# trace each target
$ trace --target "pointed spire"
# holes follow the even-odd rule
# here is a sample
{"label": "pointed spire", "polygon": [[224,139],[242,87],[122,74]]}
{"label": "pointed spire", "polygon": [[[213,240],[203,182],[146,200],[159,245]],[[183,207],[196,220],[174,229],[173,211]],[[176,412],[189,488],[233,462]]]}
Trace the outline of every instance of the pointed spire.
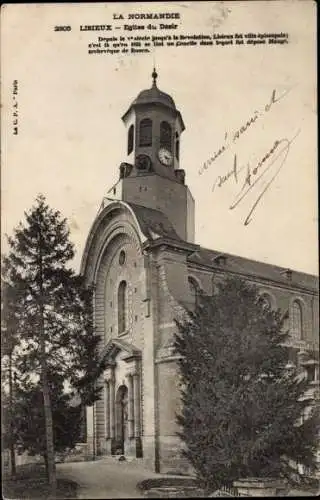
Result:
{"label": "pointed spire", "polygon": [[152,87],[157,87],[156,82],[156,78],[157,80],[158,75],[156,71],[155,66],[153,69],[152,76],[153,80]]}

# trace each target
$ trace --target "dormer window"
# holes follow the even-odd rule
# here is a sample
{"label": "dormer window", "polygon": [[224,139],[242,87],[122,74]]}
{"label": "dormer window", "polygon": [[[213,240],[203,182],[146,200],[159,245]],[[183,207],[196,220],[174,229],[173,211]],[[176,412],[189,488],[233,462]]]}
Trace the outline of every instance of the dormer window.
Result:
{"label": "dormer window", "polygon": [[152,120],[148,118],[144,118],[140,123],[139,132],[139,146],[151,146],[152,144]]}
{"label": "dormer window", "polygon": [[292,281],[292,270],[288,269],[284,269],[286,270],[280,271],[280,272],[288,281]]}
{"label": "dormer window", "polygon": [[161,147],[165,148],[172,152],[172,130],[171,125],[167,122],[163,121],[160,125],[160,147]]}
{"label": "dormer window", "polygon": [[213,259],[215,263],[219,265],[219,266],[222,265],[226,265],[227,257],[225,255],[221,254],[218,255]]}

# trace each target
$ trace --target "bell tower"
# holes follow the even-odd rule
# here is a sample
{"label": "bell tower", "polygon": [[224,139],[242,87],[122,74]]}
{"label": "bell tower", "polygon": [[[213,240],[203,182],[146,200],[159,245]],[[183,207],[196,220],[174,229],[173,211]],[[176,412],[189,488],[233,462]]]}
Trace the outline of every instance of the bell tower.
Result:
{"label": "bell tower", "polygon": [[152,84],[151,88],[141,91],[122,117],[127,132],[126,159],[120,166],[120,179],[108,192],[107,197],[133,203],[163,212],[171,222],[177,233],[184,240],[194,243],[194,201],[189,189],[185,184],[185,171],[180,168],[180,137],[185,128],[182,117],[171,96],[160,90],[157,85],[158,74],[154,68],[152,75]]}

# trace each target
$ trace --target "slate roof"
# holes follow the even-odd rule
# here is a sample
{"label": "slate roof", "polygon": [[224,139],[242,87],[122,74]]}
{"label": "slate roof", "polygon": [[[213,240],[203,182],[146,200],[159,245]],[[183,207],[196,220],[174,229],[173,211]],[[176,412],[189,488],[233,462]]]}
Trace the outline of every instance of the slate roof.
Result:
{"label": "slate roof", "polygon": [[[226,253],[223,253],[201,247],[188,257],[188,262],[198,265],[217,269],[224,269],[227,271],[232,271],[254,277],[267,279],[276,282],[293,286],[297,286],[318,291],[319,287],[319,282],[318,277],[313,275],[294,270],[289,270],[285,268]],[[291,273],[291,280],[288,276],[287,272]]]}
{"label": "slate roof", "polygon": [[[195,244],[188,243],[189,248],[194,244],[194,253],[188,256],[187,260],[190,264],[211,269],[219,269],[238,273],[256,278],[260,278],[281,284],[302,287],[317,292],[319,289],[319,280],[317,276],[258,261],[231,254],[205,248]],[[135,214],[139,223],[141,230],[148,239],[153,240],[161,238],[175,242],[185,243],[178,235],[167,217],[162,212],[131,203],[127,203],[131,207]]]}
{"label": "slate roof", "polygon": [[174,101],[172,97],[168,94],[160,90],[154,81],[152,86],[148,89],[142,90],[138,95],[135,100],[131,103],[128,109],[122,117],[122,120],[125,121],[128,114],[131,109],[137,107],[144,105],[163,106],[172,110],[176,116],[180,118],[182,130],[184,130],[185,126],[180,113],[177,109]]}
{"label": "slate roof", "polygon": [[183,241],[178,235],[173,227],[172,223],[169,220],[163,213],[157,210],[138,205],[129,202],[125,202],[130,206],[134,212],[136,216],[140,226],[141,231],[144,233],[147,238],[153,240],[159,237],[170,239],[174,240]]}
{"label": "slate roof", "polygon": [[129,202],[125,202],[132,210],[135,215],[141,231],[150,242],[155,242],[164,240],[165,244],[170,244],[170,240],[173,246],[179,242],[179,247],[184,247],[187,254],[187,261],[190,265],[194,265],[199,268],[203,267],[212,270],[223,270],[236,273],[257,279],[261,279],[291,287],[299,287],[316,293],[319,292],[319,280],[318,276],[299,271],[278,266],[215,250],[208,249],[196,244],[188,242],[179,237],[169,219],[161,211],[149,208]]}
{"label": "slate roof", "polygon": [[176,106],[174,101],[172,97],[168,94],[162,91],[155,86],[154,86],[149,89],[144,90],[139,93],[137,97],[133,102],[132,105],[139,104],[162,104],[175,110]]}

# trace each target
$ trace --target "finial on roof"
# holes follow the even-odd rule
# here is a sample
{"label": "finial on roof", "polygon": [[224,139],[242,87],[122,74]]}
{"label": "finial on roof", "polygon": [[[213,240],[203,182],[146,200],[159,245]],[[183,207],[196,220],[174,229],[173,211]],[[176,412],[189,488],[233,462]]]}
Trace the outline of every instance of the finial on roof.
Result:
{"label": "finial on roof", "polygon": [[156,80],[158,76],[158,75],[156,71],[155,66],[152,73],[153,82],[152,86],[155,87],[156,87]]}

